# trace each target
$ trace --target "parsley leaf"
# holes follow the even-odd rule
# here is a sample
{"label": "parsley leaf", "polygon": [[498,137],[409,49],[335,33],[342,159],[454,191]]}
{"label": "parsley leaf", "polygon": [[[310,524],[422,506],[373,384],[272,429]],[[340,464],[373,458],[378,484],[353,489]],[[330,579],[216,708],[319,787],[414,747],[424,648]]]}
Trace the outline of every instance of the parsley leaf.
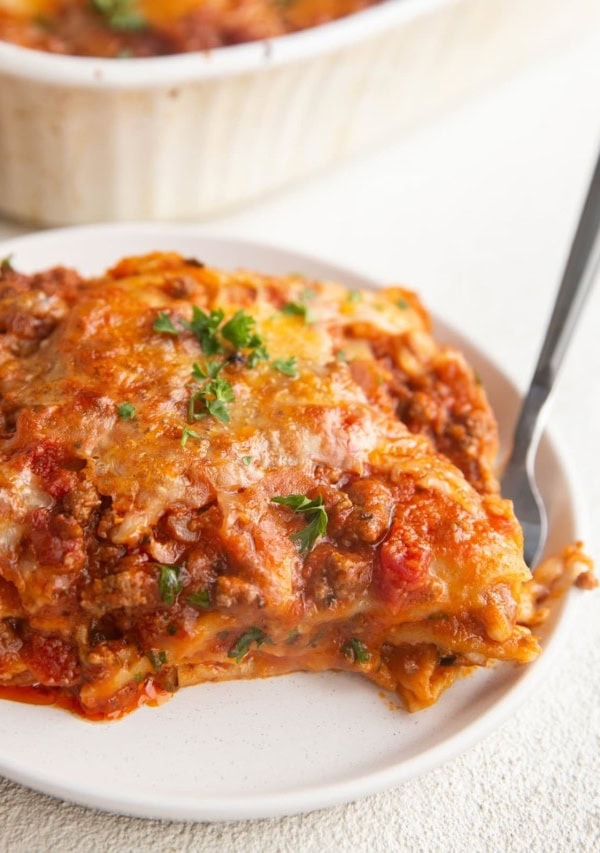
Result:
{"label": "parsley leaf", "polygon": [[348,301],[352,302],[352,303],[356,302],[361,301],[362,297],[361,291],[353,290],[348,292]]}
{"label": "parsley leaf", "polygon": [[285,641],[285,645],[292,645],[298,640],[300,636],[300,632],[298,628],[294,628],[288,635]]}
{"label": "parsley leaf", "polygon": [[401,297],[402,298],[400,298],[396,300],[396,304],[400,309],[405,310],[409,308],[409,304],[407,300]]}
{"label": "parsley leaf", "polygon": [[146,655],[150,661],[155,671],[159,671],[167,662],[167,653],[163,650],[153,650],[153,649],[146,652]]}
{"label": "parsley leaf", "polygon": [[181,446],[185,447],[190,437],[199,440],[203,440],[204,436],[191,429],[186,425],[185,425],[182,432],[181,441]]}
{"label": "parsley leaf", "polygon": [[216,400],[228,402],[232,402],[235,398],[234,392],[230,382],[220,377],[217,377],[206,384],[205,389],[206,393],[214,394]]}
{"label": "parsley leaf", "polygon": [[271,502],[286,506],[292,509],[296,512],[301,511],[310,504],[313,503],[305,495],[297,494],[291,494],[287,496],[276,496],[271,499]]}
{"label": "parsley leaf", "polygon": [[154,331],[167,334],[178,336],[180,333],[175,327],[169,315],[164,311],[160,311],[154,321],[153,326]]}
{"label": "parsley leaf", "polygon": [[368,662],[371,658],[371,654],[363,643],[356,638],[350,638],[341,648],[342,653],[349,659],[360,664]]}
{"label": "parsley leaf", "polygon": [[0,260],[0,272],[9,272],[14,271],[12,264],[12,254],[10,254]]}
{"label": "parsley leaf", "polygon": [[269,637],[261,630],[255,627],[251,627],[248,631],[242,634],[228,652],[228,658],[235,658],[236,663],[240,663],[243,658],[249,653],[251,644],[254,642],[259,648],[264,642],[271,643]]}
{"label": "parsley leaf", "polygon": [[160,572],[159,579],[159,594],[164,603],[170,606],[174,604],[177,596],[181,590],[181,584],[179,576],[182,567],[175,565],[171,565],[157,564]]}
{"label": "parsley leaf", "polygon": [[104,17],[109,26],[114,29],[123,30],[132,30],[146,28],[147,22],[136,7],[135,0],[91,0],[91,4],[93,9]]}
{"label": "parsley leaf", "polygon": [[259,361],[268,360],[269,356],[265,346],[261,344],[255,347],[249,354],[247,359],[247,363],[250,368],[254,368]]}
{"label": "parsley leaf", "polygon": [[208,413],[213,416],[222,423],[227,423],[230,421],[230,417],[228,409],[224,401],[218,399],[216,400],[211,400],[205,401],[205,403]]}
{"label": "parsley leaf", "polygon": [[247,357],[247,363],[250,368],[254,368],[259,361],[268,359],[268,354],[262,338],[255,331],[256,320],[242,310],[238,310],[228,322],[221,329],[222,337],[234,346],[236,351],[243,349],[251,350]]}
{"label": "parsley leaf", "polygon": [[327,515],[323,507],[321,512],[313,517],[305,528],[297,533],[292,534],[291,539],[298,545],[300,552],[304,554],[310,552],[314,546],[316,540],[326,532],[327,524]]}
{"label": "parsley leaf", "polygon": [[252,462],[253,458],[252,456],[243,456],[241,460],[242,462],[245,466],[249,466]]}
{"label": "parsley leaf", "polygon": [[207,359],[203,365],[196,363],[193,364],[192,375],[195,380],[200,381],[209,378],[216,378],[224,366],[224,363],[219,361],[216,359]]}
{"label": "parsley leaf", "polygon": [[298,376],[296,361],[296,357],[292,357],[285,359],[276,359],[271,363],[273,368],[281,373],[294,378]]}
{"label": "parsley leaf", "polygon": [[208,314],[197,306],[193,306],[192,322],[183,321],[184,328],[192,332],[199,342],[203,352],[208,355],[214,355],[221,352],[223,348],[217,336],[217,330],[224,317],[224,312],[220,309],[214,309]]}
{"label": "parsley leaf", "polygon": [[[222,422],[229,422],[230,418],[228,409],[226,404],[234,401],[235,397],[231,384],[226,380],[218,376],[205,382],[204,385],[191,396],[188,408],[188,417],[191,422],[212,415]],[[197,404],[204,406],[204,410],[197,411]]]}
{"label": "parsley leaf", "polygon": [[211,604],[210,597],[209,589],[205,589],[198,592],[193,593],[186,597],[186,602],[195,606],[203,608],[209,608]]}
{"label": "parsley leaf", "polygon": [[305,513],[310,522],[300,531],[291,535],[291,539],[297,544],[301,553],[307,553],[311,551],[317,539],[326,533],[328,518],[321,495],[312,501],[304,495],[293,494],[286,496],[275,496],[271,501],[288,507],[296,513]]}
{"label": "parsley leaf", "polygon": [[122,420],[129,420],[135,417],[136,411],[136,407],[129,402],[125,402],[117,405],[117,412],[119,416]]}
{"label": "parsley leaf", "polygon": [[297,316],[303,319],[305,323],[309,323],[313,321],[309,309],[306,305],[299,302],[288,302],[281,309],[282,313],[289,316]]}
{"label": "parsley leaf", "polygon": [[255,323],[255,319],[242,310],[238,310],[228,322],[221,328],[221,333],[224,338],[233,344],[236,349],[240,349],[255,346],[262,342],[254,332]]}
{"label": "parsley leaf", "polygon": [[[193,306],[191,321],[180,321],[184,329],[191,332],[197,339],[205,355],[217,357],[194,363],[192,369],[192,379],[201,386],[193,388],[188,403],[188,422],[192,424],[211,415],[224,424],[230,421],[228,404],[234,402],[235,396],[232,384],[218,374],[230,363],[237,365],[246,363],[252,369],[260,360],[267,360],[269,356],[262,339],[255,331],[256,322],[254,318],[240,309],[223,325],[224,311],[218,307],[207,313],[197,306]],[[189,437],[201,438],[192,430],[185,426],[180,443],[185,446]],[[246,354],[239,351],[243,349],[251,351]]]}

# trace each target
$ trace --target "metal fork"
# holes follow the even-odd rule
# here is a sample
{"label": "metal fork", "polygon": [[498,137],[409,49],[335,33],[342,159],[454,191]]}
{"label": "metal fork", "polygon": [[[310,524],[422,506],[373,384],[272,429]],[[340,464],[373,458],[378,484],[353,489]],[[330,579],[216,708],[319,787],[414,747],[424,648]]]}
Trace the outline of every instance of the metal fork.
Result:
{"label": "metal fork", "polygon": [[546,417],[546,406],[585,300],[591,289],[600,257],[600,160],[599,156],[584,205],[533,377],[522,405],[515,430],[512,450],[501,480],[502,495],[513,500],[516,515],[522,526],[524,535],[524,558],[529,567],[534,567],[542,553],[547,537],[548,527],[546,510],[535,480],[534,465],[537,448]]}

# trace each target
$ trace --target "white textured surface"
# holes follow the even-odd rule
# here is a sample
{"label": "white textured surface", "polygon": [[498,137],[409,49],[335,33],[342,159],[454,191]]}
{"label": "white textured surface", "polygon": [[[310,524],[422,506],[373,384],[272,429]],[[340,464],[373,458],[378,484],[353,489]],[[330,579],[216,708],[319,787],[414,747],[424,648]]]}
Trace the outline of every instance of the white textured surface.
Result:
{"label": "white textured surface", "polygon": [[[600,138],[600,33],[500,89],[372,158],[357,161],[335,174],[212,226],[215,231],[279,242],[368,270],[385,280],[402,279],[419,289],[435,310],[483,345],[523,387],[528,378]],[[429,851],[600,851],[600,646],[599,593],[579,596],[574,629],[545,684],[502,729],[457,760],[401,788],[345,807],[293,818],[225,825],[172,824],[115,817],[60,803],[0,780],[0,850],[15,853],[30,851],[322,851],[386,850]],[[598,560],[600,549],[600,462],[596,445],[600,429],[600,289],[593,294],[565,368],[551,418],[570,451],[592,517],[591,549]],[[16,233],[17,229],[0,226],[0,236]]]}

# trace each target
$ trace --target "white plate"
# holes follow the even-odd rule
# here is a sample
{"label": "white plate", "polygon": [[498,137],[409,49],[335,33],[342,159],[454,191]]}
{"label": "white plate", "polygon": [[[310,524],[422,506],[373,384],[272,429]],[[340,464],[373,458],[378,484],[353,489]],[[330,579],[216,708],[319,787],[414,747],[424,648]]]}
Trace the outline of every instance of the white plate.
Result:
{"label": "white plate", "polygon": [[[399,784],[455,756],[496,727],[537,684],[560,641],[563,604],[545,630],[545,652],[535,664],[524,667],[506,665],[478,673],[453,686],[434,707],[414,715],[392,709],[371,682],[346,674],[296,675],[257,681],[201,685],[185,689],[160,708],[143,708],[117,723],[90,723],[55,708],[0,701],[0,774],[51,795],[103,809],[151,818],[210,820],[268,817],[307,811],[355,799]],[[342,281],[350,287],[377,286],[375,282],[303,255],[258,245],[203,236],[197,228],[156,225],[110,225],[53,231],[17,239],[0,244],[0,257],[13,253],[15,266],[28,272],[65,262],[86,273],[97,273],[126,253],[174,249],[213,264],[233,268],[243,266],[273,273],[297,272]],[[561,455],[546,438],[538,452],[542,491],[548,507],[551,529],[549,552],[582,535],[581,514]],[[518,404],[518,392],[498,368],[462,336],[439,322],[436,336],[460,347],[481,374],[505,436],[510,432]]]}

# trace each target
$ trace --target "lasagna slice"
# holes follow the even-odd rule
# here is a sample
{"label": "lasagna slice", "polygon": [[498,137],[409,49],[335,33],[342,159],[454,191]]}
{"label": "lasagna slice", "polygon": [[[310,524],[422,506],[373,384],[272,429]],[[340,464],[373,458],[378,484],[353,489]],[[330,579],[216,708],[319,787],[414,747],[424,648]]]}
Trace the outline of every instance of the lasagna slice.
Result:
{"label": "lasagna slice", "polygon": [[[438,346],[431,337],[428,317],[413,293],[399,288],[352,293],[337,284],[212,269],[176,254],[158,254],[122,260],[102,278],[86,280],[64,267],[25,277],[4,262],[0,282],[0,694],[63,704],[92,719],[110,719],[194,683],[328,669],[353,671],[400,695],[410,711],[429,705],[462,673],[495,660],[529,662],[540,652],[526,621],[535,621],[539,591],[522,559],[521,533],[510,504],[499,497],[492,469],[497,442],[495,424],[479,382],[459,354]],[[572,575],[588,569],[576,548],[571,555]]]}

